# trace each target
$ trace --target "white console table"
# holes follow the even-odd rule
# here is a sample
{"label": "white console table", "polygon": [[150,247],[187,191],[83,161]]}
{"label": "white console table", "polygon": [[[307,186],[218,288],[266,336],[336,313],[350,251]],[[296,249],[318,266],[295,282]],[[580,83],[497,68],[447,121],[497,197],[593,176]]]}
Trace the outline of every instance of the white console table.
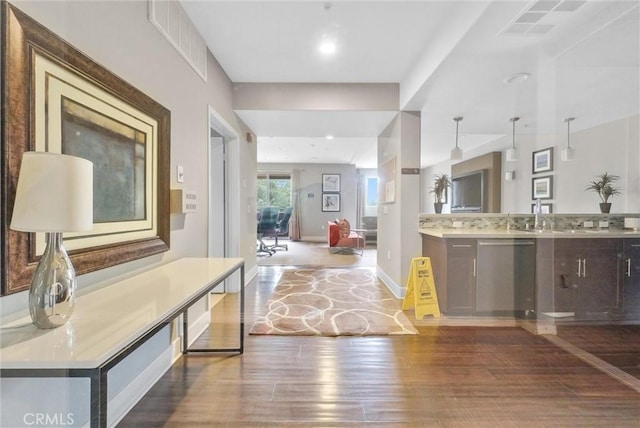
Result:
{"label": "white console table", "polygon": [[[185,258],[161,266],[79,297],[68,328],[62,327],[50,330],[38,330],[28,317],[0,326],[0,377],[32,378],[37,377],[86,377],[90,379],[91,402],[90,417],[90,427],[107,427],[107,372],[177,317],[183,315],[184,330],[182,352],[213,352],[242,353],[244,340],[244,288],[245,284],[244,261],[238,258]],[[188,349],[188,308],[207,294],[236,271],[240,271],[240,343],[238,348],[224,349]],[[69,331],[73,332],[73,337],[69,337]]]}

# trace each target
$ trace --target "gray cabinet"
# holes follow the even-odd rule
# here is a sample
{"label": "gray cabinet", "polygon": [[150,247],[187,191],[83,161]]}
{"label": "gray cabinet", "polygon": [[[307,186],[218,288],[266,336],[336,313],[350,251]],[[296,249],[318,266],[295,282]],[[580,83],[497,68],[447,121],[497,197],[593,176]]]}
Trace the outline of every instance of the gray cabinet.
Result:
{"label": "gray cabinet", "polygon": [[620,283],[622,240],[618,239],[595,238],[591,239],[555,239],[554,264],[553,262],[555,304],[554,311],[559,312],[568,311],[575,312],[575,319],[600,319],[620,310],[622,306],[622,296]]}
{"label": "gray cabinet", "polygon": [[535,308],[535,270],[536,260],[535,239],[492,239],[492,240],[477,240],[476,312],[483,313],[524,316],[534,312]]}
{"label": "gray cabinet", "polygon": [[476,310],[476,277],[477,271],[476,248],[476,239],[447,239],[446,245],[447,257],[447,299],[446,312],[452,314],[473,314]]}
{"label": "gray cabinet", "polygon": [[631,316],[636,320],[640,315],[640,239],[625,239],[623,245],[622,269],[623,305],[624,313]]}
{"label": "gray cabinet", "polygon": [[423,257],[430,257],[441,311],[450,315],[518,315],[528,313],[535,310],[535,239],[507,239],[481,240],[462,238],[452,238],[442,239],[423,235]]}

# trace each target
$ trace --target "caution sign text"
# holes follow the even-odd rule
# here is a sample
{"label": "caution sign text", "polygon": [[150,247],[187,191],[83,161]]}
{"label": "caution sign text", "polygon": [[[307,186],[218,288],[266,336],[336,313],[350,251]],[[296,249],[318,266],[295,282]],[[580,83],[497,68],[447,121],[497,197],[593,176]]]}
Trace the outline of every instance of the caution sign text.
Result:
{"label": "caution sign text", "polygon": [[424,315],[432,315],[437,318],[440,318],[440,313],[432,270],[430,258],[427,257],[413,258],[411,263],[409,275],[407,282],[406,292],[402,307],[403,311],[414,307],[416,319],[423,319]]}

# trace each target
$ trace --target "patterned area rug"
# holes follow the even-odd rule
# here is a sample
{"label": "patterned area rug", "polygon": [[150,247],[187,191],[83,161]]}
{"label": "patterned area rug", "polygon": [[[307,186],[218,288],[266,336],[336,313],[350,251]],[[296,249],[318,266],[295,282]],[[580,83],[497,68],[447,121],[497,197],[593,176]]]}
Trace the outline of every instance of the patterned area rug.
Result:
{"label": "patterned area rug", "polygon": [[330,336],[353,335],[388,335],[419,334],[401,310],[401,302],[393,297],[370,269],[332,269],[286,269],[268,301],[265,313],[257,318],[249,333],[256,335],[309,335]]}

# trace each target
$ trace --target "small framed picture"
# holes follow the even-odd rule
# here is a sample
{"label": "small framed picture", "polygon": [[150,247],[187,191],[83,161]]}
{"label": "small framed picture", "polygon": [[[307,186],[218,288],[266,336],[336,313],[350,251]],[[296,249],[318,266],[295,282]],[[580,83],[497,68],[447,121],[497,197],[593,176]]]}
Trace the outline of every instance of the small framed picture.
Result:
{"label": "small framed picture", "polygon": [[[552,206],[553,204],[548,203],[546,204],[541,204],[542,211],[540,212],[543,214],[551,214],[553,211]],[[534,203],[535,204],[531,204],[531,213],[535,213],[535,208],[536,204]]]}
{"label": "small framed picture", "polygon": [[322,193],[322,212],[340,212],[340,193]]}
{"label": "small framed picture", "polygon": [[340,178],[341,178],[340,174],[322,174],[322,192],[340,192],[341,188]]}
{"label": "small framed picture", "polygon": [[536,177],[532,178],[532,199],[551,199],[553,196],[553,176],[545,176],[543,177]]}
{"label": "small framed picture", "polygon": [[534,174],[544,172],[549,172],[553,170],[553,146],[548,148],[533,152],[532,157],[532,173]]}

